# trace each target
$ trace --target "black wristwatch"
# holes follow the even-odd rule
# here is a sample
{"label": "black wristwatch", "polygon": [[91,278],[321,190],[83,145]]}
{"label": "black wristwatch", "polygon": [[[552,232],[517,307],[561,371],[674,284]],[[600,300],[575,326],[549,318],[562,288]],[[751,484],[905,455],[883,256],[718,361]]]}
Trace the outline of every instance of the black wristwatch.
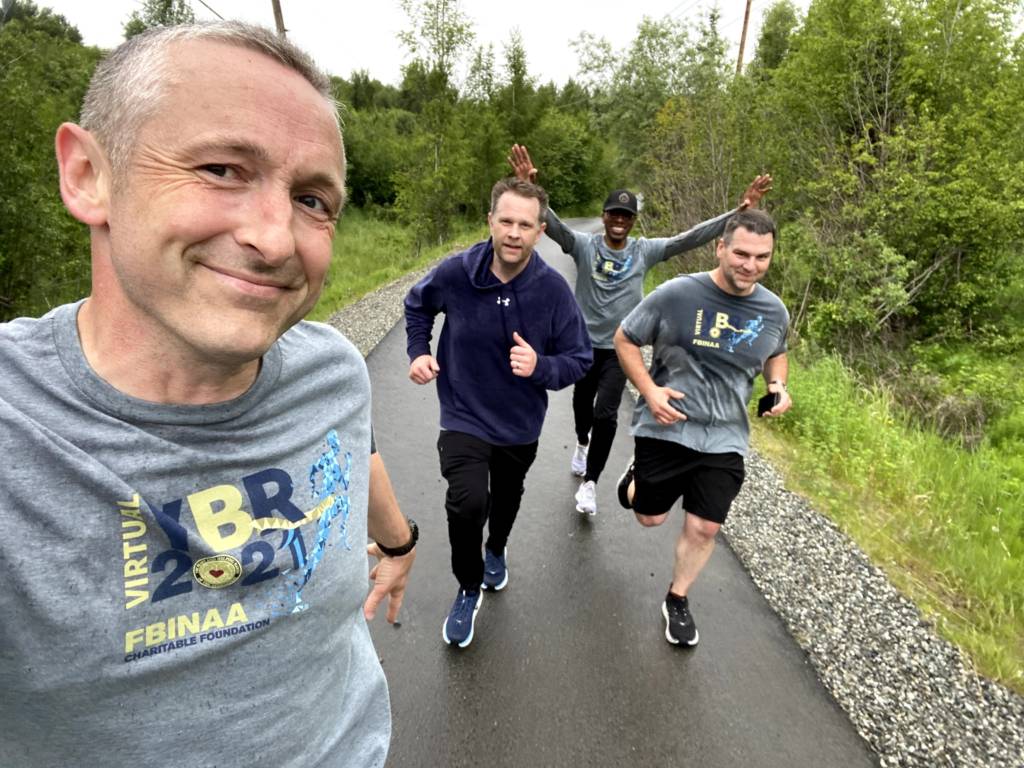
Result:
{"label": "black wristwatch", "polygon": [[377,542],[375,542],[380,550],[385,556],[392,557],[399,557],[408,554],[415,546],[418,540],[419,533],[417,524],[411,518],[407,518],[411,533],[410,540],[404,545],[397,547],[388,547]]}

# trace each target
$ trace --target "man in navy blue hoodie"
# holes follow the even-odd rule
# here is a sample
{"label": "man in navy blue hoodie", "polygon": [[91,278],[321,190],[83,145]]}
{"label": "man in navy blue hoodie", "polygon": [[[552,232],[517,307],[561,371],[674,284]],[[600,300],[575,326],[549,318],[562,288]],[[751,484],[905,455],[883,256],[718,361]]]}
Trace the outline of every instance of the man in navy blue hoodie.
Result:
{"label": "man in navy blue hoodie", "polygon": [[[472,641],[476,614],[482,599],[482,588],[498,591],[508,583],[506,544],[522,499],[524,478],[535,457],[547,405],[547,389],[558,390],[580,380],[593,361],[587,328],[567,282],[541,259],[533,248],[543,231],[548,196],[540,186],[516,179],[506,179],[493,186],[488,220],[491,238],[445,260],[411,290],[404,301],[411,380],[420,385],[436,379],[442,425],[438,445],[442,474],[448,482],[446,505],[453,571],[460,589],[442,629],[445,642],[465,648]],[[436,359],[431,353],[430,342],[435,315],[445,313]],[[481,558],[484,523],[488,524],[488,538]]]}

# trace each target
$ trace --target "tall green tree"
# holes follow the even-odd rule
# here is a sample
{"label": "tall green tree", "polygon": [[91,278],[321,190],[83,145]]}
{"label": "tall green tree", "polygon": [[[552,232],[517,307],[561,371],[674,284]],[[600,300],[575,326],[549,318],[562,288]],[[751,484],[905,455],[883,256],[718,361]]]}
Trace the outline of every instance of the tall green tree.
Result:
{"label": "tall green tree", "polygon": [[529,75],[526,53],[521,34],[518,29],[514,29],[505,47],[504,82],[497,95],[497,106],[514,140],[523,141],[538,117],[536,106],[534,79]]}
{"label": "tall green tree", "polygon": [[402,90],[417,102],[408,106],[419,113],[418,131],[412,142],[409,164],[397,172],[399,186],[395,207],[415,229],[418,241],[439,242],[447,235],[454,216],[468,205],[466,170],[469,165],[464,126],[457,121],[458,92],[455,81],[456,66],[473,41],[474,33],[470,21],[462,11],[457,0],[402,0],[401,4],[412,26],[398,36],[413,58],[404,71],[405,80]]}
{"label": "tall green tree", "polygon": [[0,101],[4,106],[3,128],[0,132],[0,321],[23,315],[39,315],[54,306],[88,294],[90,258],[88,232],[65,211],[59,196],[53,138],[57,127],[63,122],[75,119],[100,51],[80,45],[81,35],[61,17],[27,3],[19,3],[0,31]]}
{"label": "tall green tree", "polygon": [[151,28],[191,23],[195,22],[195,15],[188,0],[144,0],[141,9],[133,11],[131,15],[124,25],[124,33],[125,39],[129,39]]}

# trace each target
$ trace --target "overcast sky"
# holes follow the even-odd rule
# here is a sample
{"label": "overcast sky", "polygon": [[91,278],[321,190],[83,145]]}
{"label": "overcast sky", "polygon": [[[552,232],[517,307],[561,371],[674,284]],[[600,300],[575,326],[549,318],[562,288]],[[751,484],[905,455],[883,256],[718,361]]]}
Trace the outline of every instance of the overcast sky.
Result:
{"label": "overcast sky", "polygon": [[[608,39],[617,50],[629,44],[643,15],[655,18],[671,17],[695,22],[715,5],[715,0],[637,0],[630,2],[603,0],[518,0],[512,4],[485,0],[462,0],[460,7],[473,21],[477,44],[493,44],[498,64],[512,28],[519,27],[526,48],[529,72],[542,83],[553,80],[560,85],[575,74],[578,61],[569,43],[584,30]],[[395,35],[410,25],[395,0],[280,0],[289,38],[311,53],[323,69],[346,78],[356,69],[365,69],[384,83],[398,84],[406,56]],[[141,7],[141,0],[36,0],[37,5],[54,9],[80,30],[87,44],[110,48],[123,41],[122,26],[133,10]],[[204,0],[220,16],[274,26],[271,0]],[[732,57],[736,55],[746,0],[717,0],[721,15],[720,33],[732,42]],[[745,59],[749,61],[755,46],[763,12],[772,0],[753,0]],[[217,18],[198,0],[190,0],[198,19]],[[808,0],[796,3],[805,7]]]}

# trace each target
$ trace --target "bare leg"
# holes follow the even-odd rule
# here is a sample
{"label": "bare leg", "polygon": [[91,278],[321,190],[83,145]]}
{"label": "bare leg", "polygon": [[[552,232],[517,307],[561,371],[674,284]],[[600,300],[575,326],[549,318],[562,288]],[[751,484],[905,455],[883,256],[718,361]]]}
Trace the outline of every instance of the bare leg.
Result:
{"label": "bare leg", "polygon": [[675,553],[675,559],[671,591],[678,596],[687,596],[689,590],[706,564],[714,548],[716,534],[721,525],[701,518],[687,511],[683,529],[677,541]]}

